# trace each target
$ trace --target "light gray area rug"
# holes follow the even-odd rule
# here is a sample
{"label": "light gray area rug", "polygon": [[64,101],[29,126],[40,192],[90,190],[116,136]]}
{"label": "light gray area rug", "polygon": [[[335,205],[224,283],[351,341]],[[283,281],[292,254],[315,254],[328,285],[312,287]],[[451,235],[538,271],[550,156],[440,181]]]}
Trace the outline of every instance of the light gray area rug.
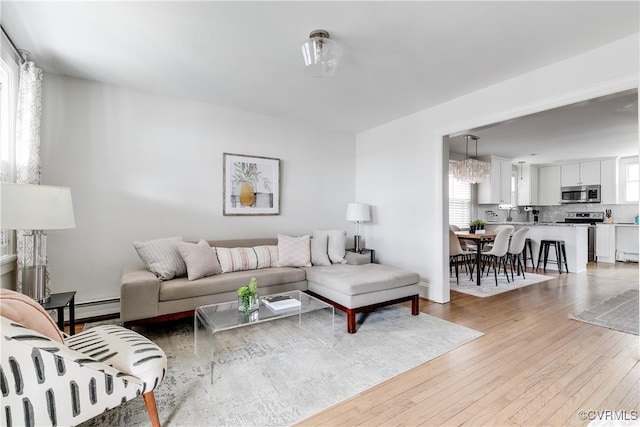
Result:
{"label": "light gray area rug", "polygon": [[[158,344],[168,355],[168,375],[155,393],[161,423],[165,425],[198,426],[281,426],[293,424],[388,379],[448,352],[479,337],[482,333],[422,313],[413,317],[408,308],[398,304],[366,314],[356,334],[346,334],[346,317],[340,312],[336,312],[334,333],[330,340],[320,341],[315,333],[298,327],[297,318],[287,318],[220,333],[220,352],[211,382],[209,357],[193,355],[193,326],[187,322],[150,328],[133,328]],[[84,426],[147,426],[149,421],[142,399],[135,399],[87,422]]]}
{"label": "light gray area rug", "polygon": [[492,273],[488,276],[483,276],[480,287],[476,285],[475,276],[473,281],[469,281],[469,276],[462,272],[459,272],[459,284],[456,284],[455,274],[450,280],[450,288],[451,290],[479,297],[488,297],[550,280],[556,277],[542,275],[531,273],[525,273],[526,279],[523,279],[522,276],[516,276],[514,271],[514,281],[508,283],[503,273],[498,276],[498,286],[495,285],[495,280]]}
{"label": "light gray area rug", "polygon": [[569,314],[569,318],[587,323],[636,335],[639,335],[639,292],[636,290],[630,290],[611,298],[591,307],[579,314]]}

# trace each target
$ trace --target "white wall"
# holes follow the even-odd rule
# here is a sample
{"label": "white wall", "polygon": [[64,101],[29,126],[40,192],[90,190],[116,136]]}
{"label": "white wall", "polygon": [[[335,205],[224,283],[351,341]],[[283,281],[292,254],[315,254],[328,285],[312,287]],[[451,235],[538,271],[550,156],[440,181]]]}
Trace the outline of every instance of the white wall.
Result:
{"label": "white wall", "polygon": [[439,302],[449,301],[447,225],[444,188],[446,176],[445,166],[448,152],[442,136],[615,92],[638,87],[639,60],[638,53],[638,34],[564,61],[528,73],[359,134],[356,138],[356,196],[359,201],[375,205],[374,221],[362,228],[367,247],[376,248],[376,255],[381,262],[406,267],[419,273],[424,281],[429,282],[428,297]]}
{"label": "white wall", "polygon": [[[133,241],[180,235],[188,240],[254,237],[275,237],[277,233],[300,234],[312,232],[315,228],[344,228],[353,234],[353,224],[345,221],[346,204],[354,200],[355,137],[351,134],[328,132],[264,116],[217,107],[187,100],[150,94],[73,78],[47,74],[44,81],[42,147],[43,183],[71,187],[76,219],[76,229],[49,232],[49,265],[52,292],[78,290],[76,301],[80,302],[119,296],[119,275],[124,263],[139,262],[132,246]],[[223,152],[281,158],[281,216],[226,217],[222,215],[222,172]]]}

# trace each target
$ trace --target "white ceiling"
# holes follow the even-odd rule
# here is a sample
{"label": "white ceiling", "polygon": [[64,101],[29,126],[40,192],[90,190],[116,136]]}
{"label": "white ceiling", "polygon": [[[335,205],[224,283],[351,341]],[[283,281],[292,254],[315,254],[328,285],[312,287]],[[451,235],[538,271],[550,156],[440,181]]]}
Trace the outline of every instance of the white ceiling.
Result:
{"label": "white ceiling", "polygon": [[[46,71],[256,112],[351,132],[359,132],[481,88],[639,32],[639,3],[635,1],[537,2],[430,1],[388,2],[210,2],[47,2],[2,1],[0,23],[18,47],[32,52],[31,58]],[[343,47],[344,55],[334,78],[314,79],[304,75],[299,48],[312,29],[325,28]]]}
{"label": "white ceiling", "polygon": [[[596,158],[638,155],[639,144],[638,131],[638,91],[633,90],[542,112],[540,113],[486,126],[481,129],[473,129],[463,133],[480,137],[478,144],[478,155],[495,155],[512,159],[515,163],[521,161],[533,164],[545,164],[562,161]],[[466,140],[462,134],[450,139],[450,151],[464,154],[466,149]],[[471,141],[469,145],[469,155],[476,156],[475,144]]]}

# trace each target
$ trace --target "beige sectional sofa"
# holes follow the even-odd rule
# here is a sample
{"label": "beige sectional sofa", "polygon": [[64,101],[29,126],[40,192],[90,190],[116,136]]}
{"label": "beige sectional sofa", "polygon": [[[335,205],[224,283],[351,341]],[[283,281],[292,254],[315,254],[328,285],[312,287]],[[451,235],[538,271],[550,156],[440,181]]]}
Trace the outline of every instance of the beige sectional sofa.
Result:
{"label": "beige sectional sofa", "polygon": [[[346,252],[346,264],[334,264],[329,266],[297,267],[274,267],[222,273],[190,281],[185,276],[162,281],[143,265],[124,267],[121,278],[121,318],[126,326],[190,317],[198,306],[236,300],[236,290],[254,277],[258,280],[260,296],[294,290],[305,291],[330,303],[347,314],[347,328],[350,333],[356,332],[356,313],[368,311],[386,305],[404,301],[412,301],[412,314],[417,315],[419,310],[418,284],[419,276],[415,273],[393,267],[369,263],[369,256]],[[263,245],[277,245],[278,241],[274,238],[208,241],[210,247],[253,247]]]}

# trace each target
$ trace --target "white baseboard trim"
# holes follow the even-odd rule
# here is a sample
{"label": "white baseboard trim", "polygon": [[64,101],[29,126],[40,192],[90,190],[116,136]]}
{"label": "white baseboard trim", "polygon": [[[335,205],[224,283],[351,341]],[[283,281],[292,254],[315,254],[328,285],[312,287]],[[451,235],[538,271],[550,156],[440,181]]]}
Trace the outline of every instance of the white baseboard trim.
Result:
{"label": "white baseboard trim", "polygon": [[419,288],[419,296],[426,299],[429,299],[429,283],[422,281],[418,282]]}
{"label": "white baseboard trim", "polygon": [[108,302],[96,305],[81,305],[77,306],[75,311],[76,321],[80,319],[84,319],[93,317],[114,314],[119,314],[120,308],[120,304],[119,300],[114,302]]}
{"label": "white baseboard trim", "polygon": [[[119,298],[106,299],[108,300],[75,303],[75,317],[76,323],[89,318],[107,315],[119,314],[120,308],[120,303]],[[57,319],[57,310],[51,310],[49,312],[53,319]],[[65,308],[64,313],[65,321],[69,321],[69,310]]]}

